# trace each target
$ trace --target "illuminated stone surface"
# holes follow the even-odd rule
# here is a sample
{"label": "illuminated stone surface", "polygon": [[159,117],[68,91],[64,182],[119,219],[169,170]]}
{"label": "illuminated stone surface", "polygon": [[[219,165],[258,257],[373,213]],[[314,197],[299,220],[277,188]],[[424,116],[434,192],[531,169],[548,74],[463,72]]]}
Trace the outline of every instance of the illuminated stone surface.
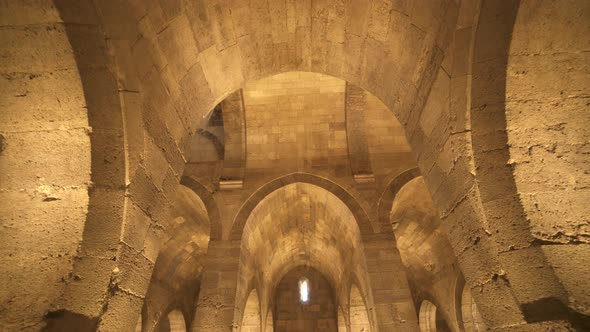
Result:
{"label": "illuminated stone surface", "polygon": [[420,331],[420,305],[428,300],[436,310],[432,326],[453,331],[552,331],[589,330],[590,303],[590,106],[590,2],[581,0],[426,0],[422,1],[248,0],[127,0],[113,1],[67,0],[9,0],[0,3],[0,252],[3,271],[0,281],[0,331],[165,331],[186,328],[193,331],[280,331],[276,289],[286,275],[305,265],[316,270],[333,290],[328,328],[352,331]]}

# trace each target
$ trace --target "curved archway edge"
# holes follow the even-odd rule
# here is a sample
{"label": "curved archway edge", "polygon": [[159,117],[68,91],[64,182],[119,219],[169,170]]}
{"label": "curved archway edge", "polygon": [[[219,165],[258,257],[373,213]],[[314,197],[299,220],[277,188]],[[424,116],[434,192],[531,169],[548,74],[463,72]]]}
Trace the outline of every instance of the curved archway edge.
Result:
{"label": "curved archway edge", "polygon": [[207,187],[206,187],[198,181],[188,176],[183,176],[181,179],[180,184],[184,185],[192,190],[199,196],[206,208],[208,214],[210,225],[210,241],[214,241],[221,240],[222,233],[221,226],[221,220],[219,211],[218,206],[212,194]]}
{"label": "curved archway edge", "polygon": [[405,171],[400,174],[390,181],[386,188],[382,194],[379,201],[378,212],[378,216],[379,224],[384,227],[390,225],[390,221],[389,218],[394,200],[398,193],[402,188],[406,184],[415,178],[421,176],[420,170],[417,168],[413,168]]}
{"label": "curved archway edge", "polygon": [[[263,40],[273,40],[267,36],[248,35],[238,43],[237,49],[232,49],[231,43],[224,43],[224,47],[205,47],[201,45],[193,45],[195,49],[205,50],[197,63],[181,63],[181,69],[187,71],[187,75],[176,79],[185,89],[169,90],[160,74],[154,71],[158,59],[146,59],[145,63],[130,64],[128,58],[134,52],[159,53],[150,48],[150,35],[146,32],[138,41],[137,34],[120,32],[119,25],[129,26],[128,18],[148,17],[137,12],[136,8],[121,8],[121,12],[127,11],[129,15],[118,15],[122,18],[102,18],[108,39],[118,41],[121,47],[113,46],[113,52],[120,62],[119,71],[122,89],[129,91],[142,91],[142,120],[146,125],[147,134],[161,139],[153,141],[162,151],[172,170],[182,175],[183,163],[182,151],[189,135],[196,130],[195,125],[199,116],[214,106],[213,101],[227,92],[235,90],[246,81],[281,72],[293,70],[308,70],[343,78],[370,91],[378,97],[399,116],[400,121],[406,129],[412,147],[418,147],[422,140],[427,141],[416,129],[422,104],[428,93],[435,72],[442,60],[442,48],[435,46],[424,61],[424,71],[416,74],[417,80],[408,83],[407,88],[413,85],[419,101],[410,107],[396,98],[394,88],[381,83],[395,81],[393,61],[382,53],[371,55],[364,51],[355,56],[342,51],[354,48],[346,38],[343,44],[333,43],[330,38],[342,39],[321,31],[321,37],[309,37],[308,45],[303,51],[290,53],[287,42],[282,46],[264,44]],[[172,195],[176,187],[172,185],[151,196],[139,192],[144,183],[148,189],[162,187],[162,183],[154,183],[153,178],[160,174],[146,174],[146,169],[157,173],[148,166],[132,178],[129,192],[138,187],[137,192],[132,192],[130,196],[142,210],[147,211],[146,223],[158,218],[166,207],[166,195]],[[447,215],[452,213],[475,216],[479,220],[479,192],[469,188],[476,188],[472,181],[466,181],[466,186],[460,187],[450,181],[445,184],[454,197],[443,203],[438,202],[438,207]],[[492,250],[482,249],[478,252],[460,252],[466,256],[485,257],[490,259],[473,269],[465,272],[471,281],[486,280],[498,270],[498,260],[492,256],[495,249],[490,243]],[[480,222],[470,227],[459,215],[450,219],[459,220],[451,231],[459,235],[475,229],[475,234],[481,235],[482,243],[487,239]],[[183,13],[182,19],[170,20],[168,32],[173,34],[187,27],[179,23],[190,18],[190,13]],[[138,260],[146,260],[135,252],[141,252],[141,248],[129,248],[124,244],[118,243],[123,261],[132,259],[123,255],[131,251]],[[124,274],[122,285],[140,295],[146,285],[127,283],[131,277]],[[185,134],[172,133],[167,125],[173,118],[186,128]],[[259,46],[261,54],[273,54],[266,57],[246,48],[245,43]],[[115,239],[121,239],[122,227],[117,227],[108,235]],[[427,181],[432,192],[443,192],[439,181],[437,186],[431,181]],[[348,64],[336,63],[331,60],[345,53]],[[454,175],[445,175],[449,178],[465,176],[470,179],[468,171],[460,170]],[[163,51],[165,58],[177,54],[174,49]],[[101,283],[107,285],[111,274],[106,272]],[[366,61],[368,57],[383,58],[383,62]],[[93,144],[92,151],[99,151],[104,144]],[[154,196],[158,203],[147,209],[148,203],[154,203]],[[246,55],[243,65],[240,61],[242,52]],[[149,270],[149,261],[140,263]],[[123,202],[124,196],[119,194],[117,202]],[[108,7],[106,10],[95,10],[99,13],[109,13]],[[471,245],[461,242],[458,246],[470,247]],[[218,68],[223,75],[213,75]],[[195,105],[189,105],[188,100],[196,100]],[[131,27],[134,33],[138,31],[139,27]],[[409,96],[404,96],[404,100],[413,100]],[[475,201],[478,207],[469,206]],[[521,317],[515,317],[512,321],[518,321]],[[368,230],[360,229],[363,235]],[[92,293],[92,297],[103,298]],[[374,73],[375,79],[369,81]],[[102,293],[108,288],[103,286]],[[464,236],[467,242],[470,236]],[[124,296],[121,291],[117,296]],[[423,170],[432,168],[424,166]],[[134,304],[140,300],[133,299]],[[245,50],[239,49],[241,44]]]}
{"label": "curved archway edge", "polygon": [[230,233],[230,240],[240,240],[247,220],[254,208],[267,196],[271,193],[280,188],[295,183],[305,183],[315,185],[324,189],[333,194],[343,202],[349,209],[357,222],[361,236],[364,238],[373,233],[367,214],[352,194],[336,183],[326,178],[308,173],[292,173],[271,181],[264,185],[251,195],[248,199],[242,206],[234,219]]}

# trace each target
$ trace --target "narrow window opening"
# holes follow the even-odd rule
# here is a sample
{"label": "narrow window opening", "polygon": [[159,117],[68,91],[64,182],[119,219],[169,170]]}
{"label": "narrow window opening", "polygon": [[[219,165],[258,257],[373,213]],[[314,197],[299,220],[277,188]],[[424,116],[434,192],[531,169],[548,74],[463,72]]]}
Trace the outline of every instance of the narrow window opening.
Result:
{"label": "narrow window opening", "polygon": [[306,278],[304,278],[299,281],[299,288],[300,302],[303,304],[307,304],[309,301],[310,290],[309,289],[309,280]]}

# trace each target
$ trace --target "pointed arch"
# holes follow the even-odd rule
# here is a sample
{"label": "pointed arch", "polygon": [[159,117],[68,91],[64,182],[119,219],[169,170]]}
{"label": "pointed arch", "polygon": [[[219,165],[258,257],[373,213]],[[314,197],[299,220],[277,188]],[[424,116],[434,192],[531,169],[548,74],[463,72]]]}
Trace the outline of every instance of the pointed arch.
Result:
{"label": "pointed arch", "polygon": [[251,290],[244,307],[243,315],[241,324],[240,328],[240,332],[260,332],[262,324],[261,323],[261,315],[260,302],[257,290],[255,288]]}
{"label": "pointed arch", "polygon": [[381,227],[390,227],[390,216],[392,208],[393,203],[398,193],[402,188],[406,184],[415,178],[421,175],[420,170],[416,167],[407,170],[401,173],[391,180],[381,195],[379,200],[378,213],[378,222]]}
{"label": "pointed arch", "polygon": [[167,316],[170,332],[187,332],[186,323],[185,317],[181,310],[176,309],[171,311],[170,311]]}
{"label": "pointed arch", "polygon": [[[251,278],[256,278],[262,286],[263,301],[275,293],[276,287],[286,274],[297,266],[307,266],[320,272],[329,282],[341,300],[348,296],[348,285],[354,274],[360,276],[359,283],[365,292],[370,292],[369,279],[363,243],[357,220],[347,204],[330,189],[306,181],[289,183],[285,181],[274,190],[267,190],[268,194],[257,203],[250,213],[245,224],[241,240],[240,259],[238,274],[242,276],[238,286],[236,303],[244,303],[248,286],[245,281]],[[296,211],[304,212],[300,218],[294,218]],[[336,310],[334,310],[334,326],[336,326]]]}
{"label": "pointed arch", "polygon": [[333,194],[343,202],[347,206],[354,216],[357,222],[362,238],[366,237],[373,233],[368,217],[365,211],[354,196],[346,189],[334,182],[326,178],[314,174],[302,173],[293,173],[280,177],[264,185],[249,197],[247,201],[241,207],[234,220],[230,234],[230,240],[237,240],[241,239],[245,224],[254,208],[267,196],[278,189],[297,182],[315,185],[324,189]]}
{"label": "pointed arch", "polygon": [[189,188],[197,194],[205,206],[208,214],[210,226],[210,241],[220,240],[222,231],[220,212],[219,211],[218,206],[210,190],[198,181],[191,177],[187,176],[183,176],[181,179],[180,184],[185,186]]}
{"label": "pointed arch", "polygon": [[435,305],[431,302],[427,300],[423,300],[420,306],[419,315],[419,326],[421,332],[436,332],[436,315],[437,309]]}
{"label": "pointed arch", "polygon": [[[363,33],[361,25],[353,24],[350,31],[344,30],[345,20],[330,23],[334,29],[321,29],[319,37],[316,33],[312,38],[307,39],[308,30],[317,29],[319,25],[311,25],[312,20],[321,19],[333,13],[321,5],[316,3],[314,7],[307,10],[301,25],[297,27],[303,29],[303,37],[299,33],[294,35],[303,42],[296,43],[292,40],[285,42],[289,38],[284,30],[278,32],[273,29],[267,29],[265,34],[258,36],[256,31],[246,31],[247,24],[238,25],[240,29],[245,29],[238,39],[231,32],[230,36],[217,33],[214,39],[210,33],[212,22],[200,22],[198,17],[194,17],[194,11],[188,10],[182,10],[174,20],[165,19],[158,28],[173,37],[187,35],[175,32],[188,32],[189,38],[185,38],[186,43],[157,43],[156,37],[138,28],[128,18],[136,18],[149,17],[145,14],[148,9],[141,6],[133,7],[122,3],[120,11],[123,14],[110,18],[104,25],[108,40],[118,40],[114,45],[119,45],[120,49],[114,49],[112,53],[119,53],[117,60],[122,60],[120,68],[133,67],[137,73],[132,70],[121,76],[121,85],[124,89],[121,98],[127,100],[138,99],[134,102],[146,105],[146,122],[149,136],[162,129],[165,138],[157,142],[165,147],[166,157],[170,162],[173,170],[181,169],[182,159],[177,144],[170,136],[164,124],[163,118],[167,120],[164,111],[160,114],[156,114],[163,109],[178,109],[182,119],[190,129],[192,122],[185,119],[199,116],[199,107],[186,106],[186,100],[193,100],[200,106],[208,103],[232,88],[238,87],[241,81],[263,76],[269,73],[295,68],[303,68],[325,72],[344,77],[350,77],[353,82],[358,81],[359,85],[374,91],[392,108],[399,107],[395,111],[401,114],[401,121],[405,126],[409,121],[407,120],[417,118],[416,114],[409,112],[415,109],[420,110],[420,100],[416,103],[417,107],[409,106],[408,101],[414,101],[413,95],[397,98],[395,91],[402,91],[406,87],[417,88],[427,92],[429,88],[430,75],[432,68],[436,68],[442,59],[442,51],[446,45],[445,40],[438,45],[439,35],[443,41],[447,29],[441,27],[442,33],[436,29],[444,24],[438,24],[440,16],[436,16],[432,21],[409,14],[403,17],[407,22],[403,27],[415,28],[423,32],[427,31],[431,34],[428,39],[437,40],[437,45],[433,42],[426,45],[415,43],[415,48],[427,55],[420,59],[419,71],[412,68],[398,68],[395,56],[391,57],[384,50],[390,50],[389,41],[386,34],[380,34],[378,30],[370,33],[375,38],[367,38],[371,43],[362,42],[364,46],[360,47],[362,38],[358,38],[355,28]],[[84,281],[88,278],[76,283],[69,283],[63,301],[69,305],[57,305],[94,319],[103,314],[100,310],[107,306],[100,303],[89,311],[85,311],[83,306],[74,301],[69,302],[69,300],[82,297],[111,300],[111,296],[104,296],[108,290],[106,286],[93,288],[85,287]],[[150,54],[157,54],[167,60],[175,59],[179,52],[187,50],[196,56],[200,50],[202,62],[196,65],[192,58],[181,57],[177,62],[171,62],[166,68],[173,71],[172,75],[176,80],[175,85],[181,81],[183,89],[179,91],[169,100],[165,90],[169,87],[162,85],[160,74],[156,71],[161,68],[153,64],[160,60],[150,58]],[[476,208],[467,205],[473,201],[471,195],[465,199],[465,192],[458,186],[443,177],[441,188],[441,195],[448,195],[449,192],[453,193],[453,197],[461,196],[460,200],[449,200],[450,208],[462,216],[468,216],[465,220],[481,219]],[[141,196],[136,188],[154,188],[149,176],[144,173],[145,169],[137,168],[142,170],[130,188],[130,196],[142,204],[141,208],[149,207],[150,215],[146,220],[153,217],[156,219],[165,209],[165,204],[159,204],[165,200],[165,195],[156,194],[158,205],[154,207],[150,206],[155,201]],[[130,252],[135,254],[134,250],[139,252],[142,248],[128,248],[123,244],[115,243],[118,239],[125,238],[121,233],[121,229],[132,229],[132,227],[119,227],[122,221],[117,220],[120,215],[122,204],[117,204],[117,215],[114,230],[104,231],[109,240],[115,238],[113,247],[122,252]],[[478,277],[490,276],[495,271],[491,269],[499,265],[495,259],[490,259],[491,263],[468,272],[466,275],[474,280]],[[135,55],[145,54],[145,58],[141,58],[135,66],[128,66],[124,58],[131,58],[131,51]],[[78,17],[67,17],[67,11],[59,7],[64,22],[76,22],[76,26],[82,26]],[[224,12],[227,16],[221,16],[211,20],[230,30],[226,22],[233,22],[233,19],[221,19],[232,16]],[[102,146],[108,146],[108,149],[113,150],[112,139],[109,144],[93,144],[93,153],[98,152],[95,157],[104,152]],[[265,7],[264,10],[255,13],[264,12],[263,18],[269,18],[273,15],[285,15],[283,10],[270,11]],[[120,26],[132,27],[133,32],[141,30],[141,37],[137,39],[138,33],[129,34],[133,37],[126,36]],[[494,324],[498,325],[502,322],[507,321],[514,322],[520,319],[520,315],[514,315],[518,317],[509,319],[490,317],[494,319]],[[123,202],[122,189],[117,192],[103,192],[103,194],[117,197],[117,202]],[[457,222],[457,239],[466,238],[463,225]],[[110,273],[102,273],[100,282],[92,281],[98,284],[108,285]],[[134,292],[141,295],[145,290],[145,286],[132,284]],[[447,16],[451,17],[456,13],[450,5],[450,9],[442,11],[446,22]],[[137,77],[147,77],[146,82],[155,82],[159,84],[139,83],[135,81]],[[498,30],[487,24],[486,29],[479,29],[483,32]],[[151,44],[161,47],[161,52],[153,52]],[[121,136],[115,139],[118,147],[123,146]],[[140,218],[131,216],[124,221],[135,222]],[[469,177],[468,171],[464,174],[460,173],[454,178]],[[100,8],[99,13],[113,12],[108,8]],[[191,22],[201,28],[191,31],[190,26]],[[272,22],[277,17],[273,16],[273,20],[267,19],[260,19],[256,16],[261,22]],[[116,313],[114,300],[109,307],[113,313]],[[403,82],[401,87],[391,86],[392,82]],[[409,57],[420,52],[411,52],[402,54]],[[150,23],[141,25],[150,29],[154,28]],[[146,265],[145,269],[149,271],[149,262],[140,261]],[[92,56],[93,52],[75,52]],[[459,217],[453,217],[450,221],[461,221]],[[106,272],[111,271],[112,264],[105,268]],[[102,322],[113,322],[113,318],[102,320]],[[77,61],[82,64],[87,63],[83,58]],[[440,174],[436,174],[431,178],[440,179]],[[107,2],[102,2],[96,6],[106,6]],[[479,194],[474,190],[474,194],[476,202]],[[510,300],[514,312],[519,312]],[[107,257],[105,255],[97,255],[91,258]],[[389,22],[390,16],[384,16],[385,21]],[[139,301],[135,300],[133,306],[139,305]],[[481,233],[481,238],[485,240],[485,234]],[[83,276],[86,270],[81,266]],[[111,316],[119,318],[120,313]],[[94,193],[98,195],[101,191],[95,190]],[[182,37],[178,37],[177,41],[183,41]],[[191,75],[183,75],[187,70]],[[436,186],[431,181],[431,189]],[[127,280],[128,276],[124,274],[123,279]],[[87,221],[89,230],[92,225]],[[168,41],[168,37],[159,39]],[[89,79],[89,83],[98,83]],[[119,16],[126,20],[121,22]],[[80,266],[86,264],[81,260]],[[455,175],[450,175],[445,178],[451,178]],[[408,49],[401,46],[402,51]],[[125,296],[125,294],[117,294],[117,296]],[[399,75],[406,72],[407,76]],[[123,158],[118,158],[119,164]],[[137,263],[136,261],[128,262],[124,263]],[[395,45],[391,50],[396,51]],[[346,61],[338,62],[341,58]],[[485,81],[481,86],[486,87]],[[93,13],[93,20],[97,13]],[[389,95],[387,91],[394,91]],[[145,96],[139,98],[140,93]],[[397,12],[395,9],[388,12]],[[488,49],[483,47],[482,52]],[[94,7],[89,11],[94,12]],[[177,97],[181,94],[184,98]],[[92,174],[97,174],[94,169]],[[251,8],[243,8],[247,11]],[[413,136],[420,138],[418,134]],[[471,256],[483,256],[475,254]],[[141,255],[133,255],[142,258]],[[477,273],[484,270],[485,273]],[[126,265],[120,264],[122,268]],[[500,15],[496,15],[495,20]],[[198,38],[193,38],[195,34]],[[244,60],[241,64],[242,56]],[[93,214],[89,213],[89,218]],[[83,244],[82,249],[86,248]],[[127,49],[130,51],[121,51]],[[141,219],[138,224],[142,223]],[[134,318],[131,323],[135,322]],[[476,254],[480,254],[479,250]]]}
{"label": "pointed arch", "polygon": [[[318,270],[307,266],[299,266],[290,270],[280,281],[273,295],[276,315],[277,330],[288,330],[290,327],[297,326],[297,330],[304,331],[328,331],[335,332],[337,327],[337,304],[334,287],[325,275]],[[300,298],[300,286],[302,280],[307,280],[310,292],[308,300],[303,302]]]}

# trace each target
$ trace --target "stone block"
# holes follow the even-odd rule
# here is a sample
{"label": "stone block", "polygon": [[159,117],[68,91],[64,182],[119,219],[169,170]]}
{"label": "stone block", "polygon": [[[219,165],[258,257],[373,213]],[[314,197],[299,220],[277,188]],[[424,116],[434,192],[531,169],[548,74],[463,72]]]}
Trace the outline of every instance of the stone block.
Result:
{"label": "stone block", "polygon": [[131,331],[135,329],[138,318],[141,314],[141,307],[143,303],[143,299],[139,297],[124,292],[119,290],[114,293],[110,299],[108,309],[103,315],[100,321],[100,324],[97,331]]}
{"label": "stone block", "polygon": [[114,277],[120,289],[125,292],[128,292],[138,297],[143,297],[147,291],[148,286],[151,278],[154,263],[141,252],[136,251],[134,248],[129,247],[125,244],[122,244],[119,254],[117,265],[119,272]]}

